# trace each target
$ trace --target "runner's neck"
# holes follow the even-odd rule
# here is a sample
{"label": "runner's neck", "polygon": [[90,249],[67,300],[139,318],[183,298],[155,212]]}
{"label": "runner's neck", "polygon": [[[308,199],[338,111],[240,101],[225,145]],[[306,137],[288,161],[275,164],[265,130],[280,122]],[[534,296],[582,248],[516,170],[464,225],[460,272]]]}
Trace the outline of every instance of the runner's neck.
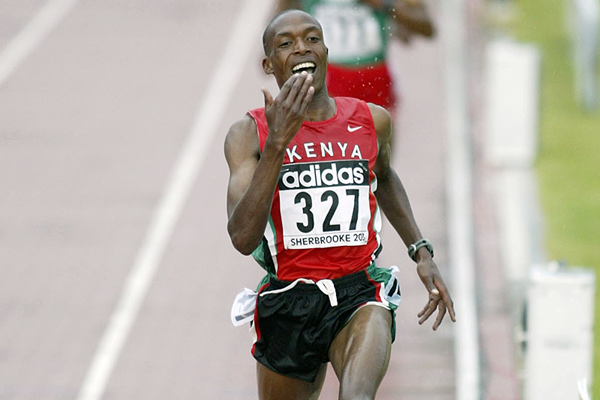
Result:
{"label": "runner's neck", "polygon": [[323,121],[334,117],[336,113],[337,109],[336,103],[334,99],[329,96],[326,89],[315,94],[308,109],[307,121]]}

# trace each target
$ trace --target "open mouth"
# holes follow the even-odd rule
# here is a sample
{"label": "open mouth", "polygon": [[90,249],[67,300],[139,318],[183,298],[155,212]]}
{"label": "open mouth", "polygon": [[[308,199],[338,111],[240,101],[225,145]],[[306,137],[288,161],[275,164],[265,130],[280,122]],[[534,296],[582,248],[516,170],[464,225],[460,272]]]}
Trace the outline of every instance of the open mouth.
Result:
{"label": "open mouth", "polygon": [[305,71],[310,74],[314,74],[316,67],[315,63],[311,62],[305,62],[297,65],[292,68],[292,72],[293,74],[300,73],[304,71]]}

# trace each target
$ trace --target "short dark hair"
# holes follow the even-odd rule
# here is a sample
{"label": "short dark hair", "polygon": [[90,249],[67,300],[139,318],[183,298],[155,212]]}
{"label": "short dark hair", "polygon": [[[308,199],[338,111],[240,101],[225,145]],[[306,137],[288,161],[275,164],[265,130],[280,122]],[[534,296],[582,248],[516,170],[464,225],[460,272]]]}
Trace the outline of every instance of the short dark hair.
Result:
{"label": "short dark hair", "polygon": [[296,12],[300,12],[305,14],[309,16],[315,20],[321,29],[320,23],[311,15],[302,10],[293,8],[291,9],[285,10],[279,13],[273,17],[263,32],[262,41],[264,53],[268,56],[270,43],[270,35],[272,31],[272,27],[275,22],[281,17],[289,13]]}

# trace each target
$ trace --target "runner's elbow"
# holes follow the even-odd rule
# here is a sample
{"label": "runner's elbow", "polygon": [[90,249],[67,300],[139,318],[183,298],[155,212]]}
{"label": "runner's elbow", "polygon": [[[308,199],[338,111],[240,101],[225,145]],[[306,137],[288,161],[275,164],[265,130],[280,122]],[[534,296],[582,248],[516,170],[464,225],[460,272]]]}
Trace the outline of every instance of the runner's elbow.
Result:
{"label": "runner's elbow", "polygon": [[248,236],[238,230],[234,230],[231,226],[231,224],[228,225],[228,230],[232,244],[237,251],[244,255],[250,255],[255,250],[258,245],[260,241],[252,240],[254,239]]}
{"label": "runner's elbow", "polygon": [[239,244],[235,242],[233,242],[234,246],[238,252],[239,252],[243,255],[247,256],[252,254],[253,250],[257,247],[253,247],[247,246],[243,244]]}

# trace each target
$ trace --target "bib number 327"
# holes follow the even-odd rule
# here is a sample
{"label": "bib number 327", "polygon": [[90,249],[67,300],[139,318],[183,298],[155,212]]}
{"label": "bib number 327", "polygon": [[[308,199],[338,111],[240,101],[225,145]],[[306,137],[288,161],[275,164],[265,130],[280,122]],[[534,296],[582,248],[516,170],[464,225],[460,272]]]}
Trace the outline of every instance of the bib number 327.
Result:
{"label": "bib number 327", "polygon": [[330,247],[363,245],[367,243],[368,235],[368,224],[370,220],[368,170],[367,161],[363,160],[343,161],[286,165],[282,171],[279,183],[284,245],[288,249],[323,248]]}

